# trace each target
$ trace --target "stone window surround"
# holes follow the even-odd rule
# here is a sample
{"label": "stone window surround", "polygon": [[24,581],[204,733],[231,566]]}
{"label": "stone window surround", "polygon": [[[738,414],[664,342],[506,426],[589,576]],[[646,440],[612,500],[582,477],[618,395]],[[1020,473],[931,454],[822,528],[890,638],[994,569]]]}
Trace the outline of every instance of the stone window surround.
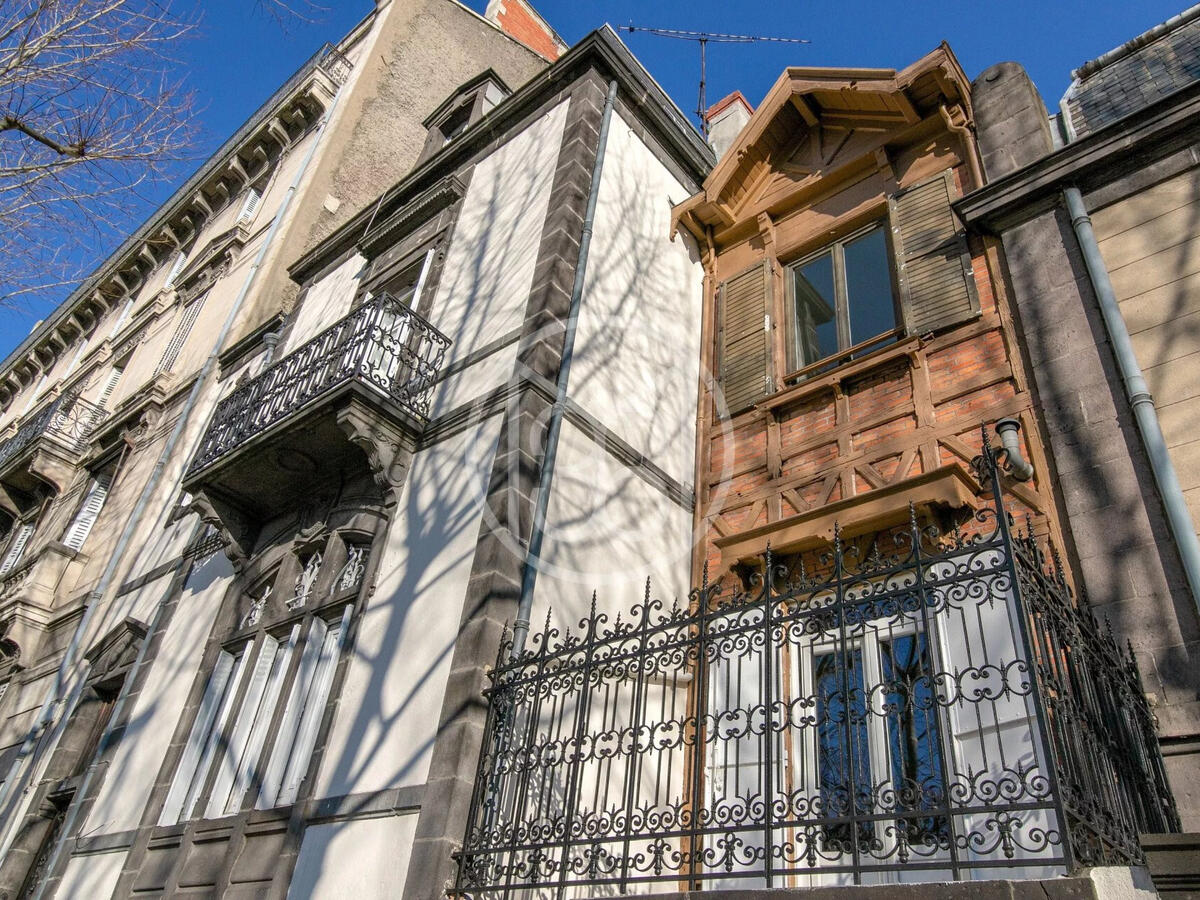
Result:
{"label": "stone window surround", "polygon": [[[348,603],[354,607],[341,640],[340,664],[352,644],[353,632],[381,548],[376,540],[386,531],[382,527],[373,534],[360,527],[345,527],[334,530],[319,528],[301,534],[288,544],[271,548],[249,563],[241,578],[236,579],[226,595],[225,610],[214,631],[194,690],[205,691],[219,654],[248,652],[257,655],[267,634],[284,644],[293,626],[300,625],[300,641],[307,640],[309,623],[318,616],[332,626],[341,616]],[[254,782],[239,804],[243,813],[254,809],[258,797],[260,770],[273,751],[283,711],[292,688],[303,647],[300,643],[292,655],[272,713],[272,721],[259,753]],[[315,552],[323,553],[323,560],[308,603],[293,610],[286,605],[305,560]],[[367,567],[358,583],[349,589],[338,589],[338,583],[351,545],[368,545]],[[257,620],[247,622],[250,606],[270,587],[267,605]],[[336,676],[325,701],[326,711],[336,704],[340,679]],[[207,804],[209,784],[197,796],[194,809]],[[296,802],[306,799],[312,787],[307,776]],[[169,767],[172,785],[180,761],[176,757]],[[201,821],[205,817],[184,814],[179,822]],[[309,761],[309,777],[314,773],[315,751]],[[189,734],[194,718],[186,722]]]}
{"label": "stone window surround", "polygon": [[[313,526],[290,538],[264,540],[269,546],[255,555],[228,585],[218,618],[210,632],[205,655],[195,675],[188,700],[138,826],[128,837],[130,851],[115,896],[127,896],[151,868],[164,866],[163,852],[167,854],[166,890],[173,890],[193,849],[215,841],[249,842],[258,847],[251,859],[276,884],[286,884],[297,857],[307,820],[327,803],[312,799],[313,775],[320,770],[326,742],[353,651],[359,619],[371,594],[389,524],[383,504],[364,498],[337,507],[324,517],[329,526]],[[294,804],[259,811],[243,799],[242,812],[219,819],[191,819],[175,825],[157,825],[201,696],[220,649],[237,631],[245,605],[242,601],[249,585],[258,585],[275,570],[277,578],[285,558],[305,546],[305,541],[330,540],[334,536],[368,546],[368,562],[357,590],[349,592],[353,605],[306,773]],[[219,884],[226,884],[238,862],[229,854],[212,874]],[[340,553],[333,553],[338,565],[329,567],[323,578],[332,579],[341,569]],[[272,744],[279,724],[276,720],[264,744]],[[182,592],[187,568],[181,571],[175,591]],[[344,608],[347,595],[340,594],[333,601]]]}

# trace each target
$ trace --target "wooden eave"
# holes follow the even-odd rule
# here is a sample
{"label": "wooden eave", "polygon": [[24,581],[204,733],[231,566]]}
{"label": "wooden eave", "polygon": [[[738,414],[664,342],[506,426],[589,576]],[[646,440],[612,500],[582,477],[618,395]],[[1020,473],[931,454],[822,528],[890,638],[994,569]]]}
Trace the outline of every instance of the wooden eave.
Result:
{"label": "wooden eave", "polygon": [[768,93],[735,142],[706,179],[702,190],[672,209],[672,228],[685,227],[701,240],[709,228],[718,233],[734,229],[745,216],[759,211],[744,209],[745,198],[754,195],[756,186],[778,168],[772,159],[807,129],[828,127],[880,133],[883,144],[909,138],[926,130],[929,118],[938,117],[940,108],[961,107],[970,120],[969,82],[946,43],[903,70],[794,67],[786,69]]}

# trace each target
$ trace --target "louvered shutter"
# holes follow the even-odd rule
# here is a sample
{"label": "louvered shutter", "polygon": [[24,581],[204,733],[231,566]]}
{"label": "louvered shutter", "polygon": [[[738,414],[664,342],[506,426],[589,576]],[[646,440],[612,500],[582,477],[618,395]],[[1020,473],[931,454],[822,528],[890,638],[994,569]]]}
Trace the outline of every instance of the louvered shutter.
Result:
{"label": "louvered shutter", "polygon": [[253,218],[262,196],[256,188],[250,188],[247,192],[237,219],[237,225],[248,224]]}
{"label": "louvered shutter", "polygon": [[187,255],[183,252],[179,252],[176,256],[165,280],[164,284],[164,288],[169,288],[173,286],[187,259]]}
{"label": "louvered shutter", "polygon": [[109,333],[110,338],[119,331],[126,321],[132,309],[134,302],[133,298],[129,298],[122,307],[120,312]]}
{"label": "louvered shutter", "polygon": [[123,374],[123,367],[114,367],[111,371],[107,380],[97,400],[97,406],[102,409],[105,408],[113,393]]}
{"label": "louvered shutter", "polygon": [[889,201],[892,232],[902,301],[905,328],[909,334],[925,334],[972,318],[979,314],[980,308],[965,235],[950,204],[956,195],[950,170],[936,177],[897,193]]}
{"label": "louvered shutter", "polygon": [[201,295],[188,304],[183,310],[180,321],[156,368],[156,374],[170,370],[176,361],[181,350],[200,311],[205,295]]}
{"label": "louvered shutter", "polygon": [[35,529],[34,523],[23,523],[19,528],[0,567],[0,575],[4,575],[15,567],[22,557],[25,548]]}
{"label": "louvered shutter", "polygon": [[718,378],[729,415],[744,410],[772,391],[770,340],[769,328],[770,270],[768,262],[763,262],[721,284],[719,290],[720,303],[719,366]]}
{"label": "louvered shutter", "polygon": [[111,475],[105,474],[96,477],[84,501],[63,538],[63,543],[74,551],[80,550],[90,533],[105,502],[111,481]]}

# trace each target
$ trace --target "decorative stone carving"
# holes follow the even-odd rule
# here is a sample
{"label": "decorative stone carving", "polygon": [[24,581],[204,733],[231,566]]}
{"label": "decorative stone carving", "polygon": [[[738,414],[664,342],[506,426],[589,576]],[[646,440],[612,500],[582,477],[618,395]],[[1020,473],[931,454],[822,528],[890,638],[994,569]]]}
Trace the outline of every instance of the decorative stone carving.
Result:
{"label": "decorative stone carving", "polygon": [[409,468],[416,445],[413,435],[358,401],[353,401],[337,414],[338,425],[352,443],[364,451],[375,481],[383,491],[386,504],[390,506],[398,502],[401,489]]}
{"label": "decorative stone carving", "polygon": [[235,506],[211,495],[201,490],[194,495],[191,506],[198,514],[204,523],[214,528],[219,536],[228,557],[236,572],[242,572],[248,560],[258,528],[252,523],[248,516]]}
{"label": "decorative stone carving", "polygon": [[134,618],[127,618],[109,632],[85,653],[84,657],[90,665],[89,680],[93,683],[106,681],[124,672],[134,663],[147,632],[147,626]]}

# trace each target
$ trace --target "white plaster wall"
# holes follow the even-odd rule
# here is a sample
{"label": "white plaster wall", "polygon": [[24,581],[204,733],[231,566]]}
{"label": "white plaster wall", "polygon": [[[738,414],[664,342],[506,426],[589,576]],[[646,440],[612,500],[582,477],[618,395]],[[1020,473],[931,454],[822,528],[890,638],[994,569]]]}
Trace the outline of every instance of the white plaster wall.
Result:
{"label": "white plaster wall", "polygon": [[407,815],[314,826],[306,829],[288,895],[296,900],[329,900],[387,898],[399,897],[403,890],[411,846],[415,833],[416,815]]}
{"label": "white plaster wall", "polygon": [[484,495],[495,449],[500,419],[494,417],[416,455],[391,527],[374,590],[360,622],[316,790],[316,796],[332,796],[425,782],[463,601],[479,533]]}
{"label": "white plaster wall", "polygon": [[111,833],[137,827],[197,673],[205,645],[222,598],[232,576],[232,568],[223,554],[217,554],[203,565],[195,568],[189,577],[157,656],[149,672],[145,688],[133,706],[125,734],[117,748],[94,806],[81,832],[87,834]]}
{"label": "white plaster wall", "polygon": [[652,593],[669,607],[676,597],[686,605],[690,574],[692,514],[660,492],[567,420],[562,429],[531,622],[539,629],[550,607],[558,624],[574,624],[587,611],[593,589],[597,594],[598,607],[613,614],[628,611],[643,598],[647,576],[651,578]]}
{"label": "white plaster wall", "polygon": [[[530,291],[567,111],[567,102],[562,102],[475,166],[446,258],[441,280],[431,311],[431,323],[453,341],[445,359],[448,367],[521,325]],[[432,403],[432,417],[442,414],[509,379],[516,353],[515,342],[438,387]]]}
{"label": "white plaster wall", "polygon": [[681,235],[670,241],[670,209],[690,194],[618,114],[611,121],[569,387],[570,396],[588,412],[681,483],[690,484],[694,476],[696,394],[699,371],[703,273],[693,241]]}
{"label": "white plaster wall", "polygon": [[298,310],[289,335],[284,345],[277,351],[276,359],[281,359],[348,313],[357,287],[357,282],[365,261],[361,254],[356,253],[311,286]]}
{"label": "white plaster wall", "polygon": [[111,853],[75,856],[70,858],[56,895],[65,900],[99,900],[111,897],[127,855],[127,850]]}

